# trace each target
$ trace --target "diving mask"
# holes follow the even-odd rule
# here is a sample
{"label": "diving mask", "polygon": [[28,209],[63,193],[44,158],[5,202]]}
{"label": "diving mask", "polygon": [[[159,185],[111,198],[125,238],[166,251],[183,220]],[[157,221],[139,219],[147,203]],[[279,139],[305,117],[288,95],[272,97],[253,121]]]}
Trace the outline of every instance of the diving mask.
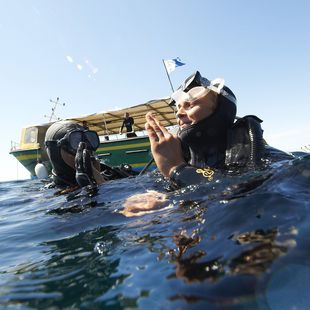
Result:
{"label": "diving mask", "polygon": [[207,95],[210,91],[212,91],[218,94],[222,94],[223,90],[224,84],[225,83],[223,79],[217,79],[210,82],[210,85],[206,86],[195,86],[191,88],[187,91],[180,89],[176,91],[171,95],[171,98],[175,103],[177,107],[179,101],[187,102],[191,102],[190,103],[202,97]]}
{"label": "diving mask", "polygon": [[64,147],[69,153],[74,154],[75,154],[77,150],[80,143],[81,142],[85,142],[87,146],[87,148],[93,151],[94,151],[99,147],[100,143],[100,141],[97,132],[88,130],[80,131],[82,130],[75,130],[67,133],[64,137],[57,141],[45,141],[46,146],[48,147],[52,144],[57,144],[58,147]]}

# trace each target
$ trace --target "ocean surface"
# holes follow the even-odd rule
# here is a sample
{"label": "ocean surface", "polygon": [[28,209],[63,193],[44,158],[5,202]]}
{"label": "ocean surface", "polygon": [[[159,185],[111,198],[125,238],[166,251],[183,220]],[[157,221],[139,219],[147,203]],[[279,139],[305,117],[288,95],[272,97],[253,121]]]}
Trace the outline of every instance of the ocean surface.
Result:
{"label": "ocean surface", "polygon": [[[59,196],[56,189],[46,189],[40,180],[31,180],[0,183],[0,308],[7,309],[279,309],[310,309],[310,155],[304,154],[293,160],[275,164],[269,169],[219,179],[207,184],[191,186],[177,191],[166,191],[167,183],[155,171],[139,177],[114,181],[101,185],[98,192],[80,191]],[[132,195],[146,192],[152,189],[167,194],[167,200],[153,212],[146,212],[134,217],[127,217],[120,213],[127,198]]]}

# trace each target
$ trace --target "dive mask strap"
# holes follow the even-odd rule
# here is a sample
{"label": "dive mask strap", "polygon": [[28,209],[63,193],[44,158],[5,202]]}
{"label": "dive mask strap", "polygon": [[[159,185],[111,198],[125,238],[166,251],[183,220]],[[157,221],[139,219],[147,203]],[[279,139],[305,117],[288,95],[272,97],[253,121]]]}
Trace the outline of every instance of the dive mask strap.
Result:
{"label": "dive mask strap", "polygon": [[[211,81],[209,86],[206,87],[214,91],[219,94],[221,94],[224,86],[225,84],[225,80],[221,78],[216,78],[218,79],[215,79]],[[218,84],[218,86],[214,86],[217,84]]]}
{"label": "dive mask strap", "polygon": [[58,141],[52,140],[48,140],[44,142],[44,144],[46,148],[50,148],[56,146],[58,146]]}

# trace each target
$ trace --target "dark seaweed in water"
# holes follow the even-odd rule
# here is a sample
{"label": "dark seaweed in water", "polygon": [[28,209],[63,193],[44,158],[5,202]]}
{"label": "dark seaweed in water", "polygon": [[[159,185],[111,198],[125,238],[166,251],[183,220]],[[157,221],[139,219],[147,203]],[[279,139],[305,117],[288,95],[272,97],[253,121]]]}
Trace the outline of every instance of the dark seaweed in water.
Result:
{"label": "dark seaweed in water", "polygon": [[54,189],[44,190],[40,181],[5,182],[0,184],[1,245],[0,268],[0,304],[3,308],[42,309],[210,309],[309,309],[310,261],[309,255],[310,241],[309,209],[310,205],[310,155],[287,162],[278,163],[268,170],[227,177],[208,184],[192,186],[168,194],[168,200],[161,209],[143,216],[128,218],[119,213],[126,198],[136,193],[142,193],[149,189],[165,191],[165,183],[156,172],[140,177],[110,182],[101,186],[98,192],[85,191],[56,196]]}

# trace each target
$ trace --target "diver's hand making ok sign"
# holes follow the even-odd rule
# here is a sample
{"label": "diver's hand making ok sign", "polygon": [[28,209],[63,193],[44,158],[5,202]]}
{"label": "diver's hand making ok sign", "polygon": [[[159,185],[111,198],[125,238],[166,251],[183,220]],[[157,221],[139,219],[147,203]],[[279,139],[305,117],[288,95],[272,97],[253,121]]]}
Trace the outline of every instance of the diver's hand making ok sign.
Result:
{"label": "diver's hand making ok sign", "polygon": [[168,131],[165,127],[161,125],[152,112],[146,113],[146,121],[145,128],[147,131],[150,141],[152,154],[159,170],[164,176],[169,177],[175,169],[176,167],[185,162],[182,152],[181,147],[181,143],[179,139]]}
{"label": "diver's hand making ok sign", "polygon": [[82,187],[90,185],[95,185],[96,183],[93,176],[91,161],[91,157],[89,152],[86,147],[86,143],[84,142],[80,142],[77,151],[75,158],[76,178],[77,183]]}

